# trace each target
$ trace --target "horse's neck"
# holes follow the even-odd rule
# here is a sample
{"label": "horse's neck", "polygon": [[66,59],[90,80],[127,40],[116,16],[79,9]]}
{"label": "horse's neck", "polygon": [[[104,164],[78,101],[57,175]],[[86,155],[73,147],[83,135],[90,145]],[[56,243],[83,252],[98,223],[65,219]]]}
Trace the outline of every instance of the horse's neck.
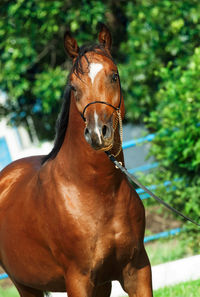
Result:
{"label": "horse's neck", "polygon": [[[95,182],[97,184],[105,183],[106,180],[106,186],[110,186],[119,183],[122,177],[120,173],[111,162],[103,151],[96,151],[90,147],[90,145],[85,141],[84,134],[85,124],[79,113],[76,108],[74,101],[72,99],[70,110],[69,120],[67,129],[64,141],[62,146],[56,158],[55,159],[55,163],[58,165],[59,171],[62,171],[62,176],[67,176],[71,179],[77,180],[84,183],[91,183]],[[123,154],[121,153],[118,159],[119,161],[123,161]]]}

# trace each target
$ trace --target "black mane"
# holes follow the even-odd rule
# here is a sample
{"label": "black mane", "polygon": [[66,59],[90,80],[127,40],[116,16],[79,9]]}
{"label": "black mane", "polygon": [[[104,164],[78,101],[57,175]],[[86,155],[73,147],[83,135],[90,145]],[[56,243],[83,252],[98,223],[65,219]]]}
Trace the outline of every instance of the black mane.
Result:
{"label": "black mane", "polygon": [[59,151],[63,143],[64,139],[68,124],[69,116],[70,105],[71,99],[71,87],[68,85],[67,85],[64,93],[62,107],[56,123],[56,134],[54,142],[54,145],[50,153],[42,158],[42,164],[46,162],[46,161],[50,159],[54,159]]}
{"label": "black mane", "polygon": [[[54,159],[57,155],[63,143],[68,125],[70,107],[71,97],[71,87],[68,83],[67,85],[64,94],[63,98],[63,102],[60,114],[59,114],[56,125],[56,135],[53,148],[50,153],[42,158],[42,164],[43,164],[50,159]],[[79,50],[79,54],[73,65],[72,69],[69,76],[69,78],[73,72],[76,76],[80,78],[79,75],[84,73],[81,59],[84,57],[88,63],[89,66],[89,62],[87,58],[86,53],[90,52],[94,52],[100,55],[106,56],[110,59],[113,59],[112,58],[107,51],[106,51],[104,46],[99,44],[94,44],[90,45],[86,45],[82,46]]]}

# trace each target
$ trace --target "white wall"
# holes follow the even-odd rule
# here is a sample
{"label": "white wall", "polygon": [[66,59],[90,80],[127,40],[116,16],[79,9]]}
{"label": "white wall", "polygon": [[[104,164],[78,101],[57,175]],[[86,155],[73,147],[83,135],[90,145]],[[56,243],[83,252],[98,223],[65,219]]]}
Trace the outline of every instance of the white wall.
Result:
{"label": "white wall", "polygon": [[[21,126],[17,128],[8,126],[5,119],[4,119],[0,121],[0,138],[2,138],[3,137],[6,141],[10,155],[11,155],[11,161],[13,161],[22,158],[34,155],[39,155],[48,154],[50,151],[52,147],[52,143],[48,142],[42,143],[42,144],[37,141],[36,143],[32,143],[28,133],[25,128]],[[1,153],[1,145],[0,147],[0,155]],[[0,168],[0,170],[2,169],[4,168]]]}
{"label": "white wall", "polygon": [[[28,134],[24,128],[20,127],[20,129],[9,127],[11,126],[8,126],[5,119],[4,119],[0,121],[0,138],[3,137],[4,137],[7,143],[9,151],[11,155],[12,160],[14,160],[18,158],[18,156],[22,150],[26,147],[27,147],[31,146],[31,142]],[[21,136],[22,134],[23,138]],[[24,145],[25,143],[25,147]]]}

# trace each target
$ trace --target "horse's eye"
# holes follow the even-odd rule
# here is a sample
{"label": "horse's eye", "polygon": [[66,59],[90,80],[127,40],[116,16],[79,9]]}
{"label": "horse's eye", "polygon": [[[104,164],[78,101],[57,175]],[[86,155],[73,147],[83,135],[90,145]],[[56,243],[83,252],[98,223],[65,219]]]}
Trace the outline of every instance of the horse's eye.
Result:
{"label": "horse's eye", "polygon": [[75,99],[77,102],[80,100],[80,90],[78,90],[72,85],[70,85],[71,89],[74,93]]}
{"label": "horse's eye", "polygon": [[113,73],[112,76],[112,82],[116,82],[118,79],[118,74],[117,73]]}
{"label": "horse's eye", "polygon": [[76,91],[76,88],[72,85],[70,85],[72,91]]}

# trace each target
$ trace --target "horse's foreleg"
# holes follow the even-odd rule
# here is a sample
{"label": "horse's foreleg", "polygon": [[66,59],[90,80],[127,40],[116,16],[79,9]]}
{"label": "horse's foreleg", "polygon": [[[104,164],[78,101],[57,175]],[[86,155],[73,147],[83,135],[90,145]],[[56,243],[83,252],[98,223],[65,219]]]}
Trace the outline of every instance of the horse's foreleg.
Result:
{"label": "horse's foreleg", "polygon": [[23,285],[19,284],[15,282],[14,283],[20,295],[20,297],[44,297],[44,293],[35,289],[27,287]]}
{"label": "horse's foreleg", "polygon": [[153,296],[152,289],[152,284],[151,269],[148,257],[144,248],[134,257],[134,258],[124,269],[123,271],[121,283],[124,290],[128,293],[129,297],[151,297]]}
{"label": "horse's foreleg", "polygon": [[94,286],[90,278],[90,274],[88,273],[82,273],[77,269],[69,269],[66,276],[65,275],[66,290],[68,297],[92,297]]}
{"label": "horse's foreleg", "polygon": [[111,293],[111,282],[107,283],[106,283],[102,285],[95,287],[95,288],[93,292],[92,297],[109,297]]}

